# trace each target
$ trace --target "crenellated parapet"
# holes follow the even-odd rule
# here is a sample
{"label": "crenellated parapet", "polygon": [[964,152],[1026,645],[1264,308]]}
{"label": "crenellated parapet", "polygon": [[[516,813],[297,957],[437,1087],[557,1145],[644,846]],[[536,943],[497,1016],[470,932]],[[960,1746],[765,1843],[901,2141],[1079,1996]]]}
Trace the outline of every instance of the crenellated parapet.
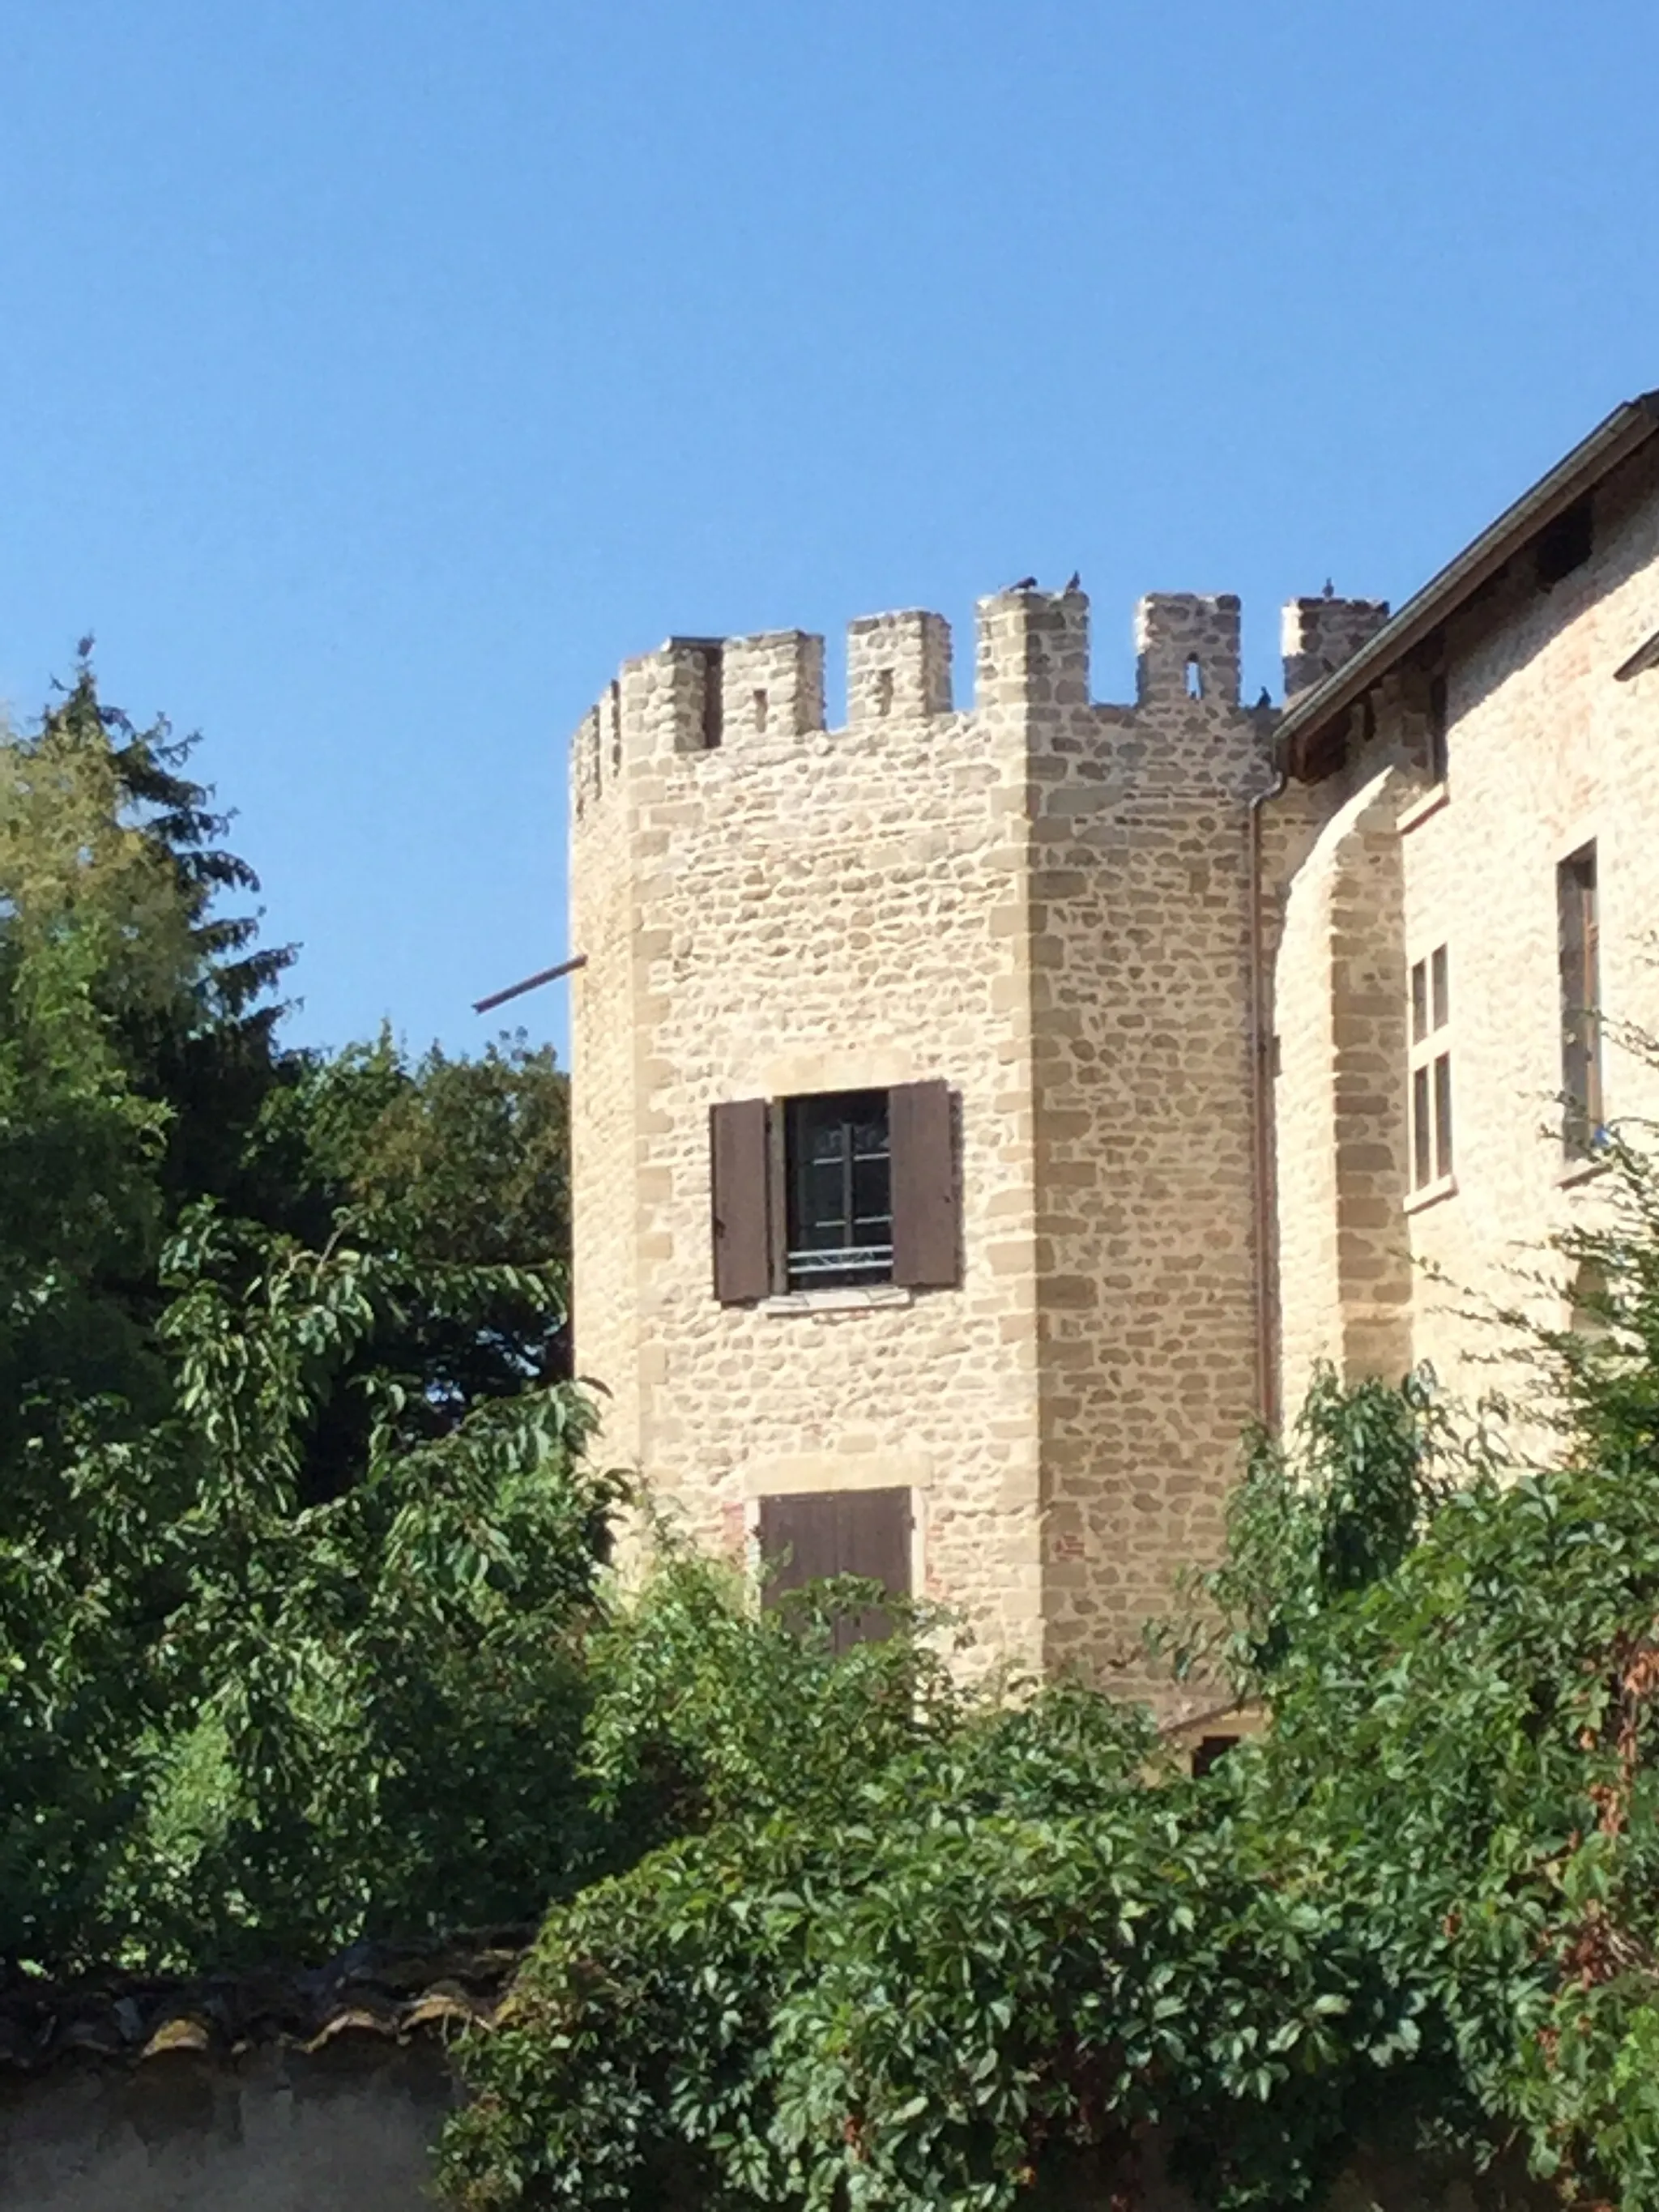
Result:
{"label": "crenellated parapet", "polygon": [[[576,732],[572,773],[576,813],[580,816],[634,764],[739,748],[785,746],[820,733],[867,738],[885,725],[905,726],[954,716],[951,629],[943,615],[916,609],[859,617],[847,629],[845,719],[831,732],[825,712],[823,638],[799,629],[723,638],[678,636],[627,663]],[[1029,588],[987,596],[976,604],[972,713],[977,716],[1072,714],[1090,711],[1090,601],[1081,589],[1048,592]],[[1134,610],[1137,685],[1133,707],[1100,709],[1109,715],[1191,716],[1203,728],[1240,710],[1242,605],[1237,594],[1149,593]],[[1388,615],[1385,603],[1320,597],[1294,599],[1283,611],[1286,695],[1292,696],[1357,652]]]}

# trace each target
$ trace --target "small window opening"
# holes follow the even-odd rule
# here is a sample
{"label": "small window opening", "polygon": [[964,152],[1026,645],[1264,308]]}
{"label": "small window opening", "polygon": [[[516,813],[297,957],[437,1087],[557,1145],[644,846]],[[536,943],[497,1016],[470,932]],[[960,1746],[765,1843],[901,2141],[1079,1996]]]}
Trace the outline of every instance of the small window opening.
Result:
{"label": "small window opening", "polygon": [[1565,1151],[1569,1158],[1589,1158],[1605,1145],[1599,962],[1599,904],[1596,849],[1593,842],[1559,865],[1557,874]]}
{"label": "small window opening", "polygon": [[882,719],[887,718],[890,712],[894,696],[894,673],[890,668],[884,667],[877,672],[874,690],[874,700],[877,716]]}
{"label": "small window opening", "polygon": [[1414,1191],[1449,1180],[1453,1172],[1453,1105],[1449,1029],[1449,950],[1443,945],[1413,966],[1410,977],[1411,1085],[1410,1096],[1411,1182]]}
{"label": "small window opening", "polygon": [[1201,1778],[1212,1771],[1237,1746],[1240,1739],[1235,1735],[1217,1734],[1204,1735],[1192,1751],[1191,1770],[1194,1778]]}
{"label": "small window opening", "polygon": [[1205,696],[1201,663],[1196,656],[1189,656],[1185,662],[1185,684],[1186,695],[1189,699],[1200,700]]}
{"label": "small window opening", "polygon": [[767,729],[769,713],[769,693],[763,689],[756,689],[752,695],[754,725],[757,733],[764,734]]}
{"label": "small window opening", "polygon": [[884,1091],[799,1097],[786,1102],[784,1139],[787,1210],[787,1280],[793,1289],[887,1282],[893,1279],[893,1238],[889,1094]]}
{"label": "small window opening", "polygon": [[707,647],[702,658],[702,738],[703,750],[720,749],[723,737],[723,647],[719,643]]}
{"label": "small window opening", "polygon": [[1448,771],[1448,738],[1449,722],[1447,677],[1442,672],[1431,677],[1429,687],[1427,716],[1427,767],[1431,783],[1439,784],[1446,781]]}
{"label": "small window opening", "polygon": [[1593,543],[1592,507],[1588,495],[1566,509],[1542,531],[1537,542],[1536,570],[1539,584],[1547,590],[1584,563],[1590,556]]}

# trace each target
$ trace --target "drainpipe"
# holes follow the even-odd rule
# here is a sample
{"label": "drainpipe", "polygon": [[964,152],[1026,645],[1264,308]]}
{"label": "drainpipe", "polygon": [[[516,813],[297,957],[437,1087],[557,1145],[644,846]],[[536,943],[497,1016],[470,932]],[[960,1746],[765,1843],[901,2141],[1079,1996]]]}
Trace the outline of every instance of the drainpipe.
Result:
{"label": "drainpipe", "polygon": [[1271,1057],[1273,1041],[1268,1018],[1268,994],[1262,914],[1264,880],[1263,808],[1285,793],[1288,778],[1281,765],[1271,783],[1249,800],[1248,874],[1250,1054],[1255,1250],[1255,1338],[1258,1417],[1266,1429],[1276,1431],[1279,1418],[1274,1297],[1273,1163]]}

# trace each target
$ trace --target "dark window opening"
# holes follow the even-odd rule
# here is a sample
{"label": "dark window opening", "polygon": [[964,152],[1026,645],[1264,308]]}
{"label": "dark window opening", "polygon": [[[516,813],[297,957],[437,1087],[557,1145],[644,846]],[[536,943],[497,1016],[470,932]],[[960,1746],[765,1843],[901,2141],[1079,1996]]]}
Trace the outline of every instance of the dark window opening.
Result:
{"label": "dark window opening", "polygon": [[1599,958],[1599,910],[1596,851],[1592,842],[1559,865],[1557,872],[1565,1149],[1570,1159],[1590,1157],[1605,1143],[1601,1061]]}
{"label": "dark window opening", "polygon": [[1574,502],[1540,532],[1537,544],[1536,572],[1540,586],[1547,590],[1583,564],[1590,556],[1593,543],[1592,506],[1588,495]]}
{"label": "dark window opening", "polygon": [[877,672],[875,683],[875,702],[876,712],[878,718],[887,718],[890,713],[894,696],[894,672],[891,668],[884,667]]}
{"label": "dark window opening", "polygon": [[723,647],[716,643],[706,649],[703,657],[703,685],[702,718],[702,744],[705,750],[719,749],[723,738]]}
{"label": "dark window opening", "polygon": [[1191,1753],[1191,1771],[1194,1778],[1201,1778],[1212,1771],[1237,1746],[1240,1739],[1235,1735],[1207,1735],[1201,1738]]}
{"label": "dark window opening", "polygon": [[1431,781],[1437,785],[1446,781],[1448,771],[1448,742],[1449,723],[1447,678],[1443,672],[1434,674],[1429,684],[1427,720],[1427,767]]}
{"label": "dark window opening", "polygon": [[769,714],[769,699],[767,691],[763,689],[757,689],[753,691],[752,699],[754,726],[757,734],[764,734],[767,729]]}
{"label": "dark window opening", "polygon": [[893,1279],[892,1189],[888,1092],[873,1091],[795,1098],[786,1103],[785,1160],[787,1200],[787,1276],[791,1289],[878,1283]]}

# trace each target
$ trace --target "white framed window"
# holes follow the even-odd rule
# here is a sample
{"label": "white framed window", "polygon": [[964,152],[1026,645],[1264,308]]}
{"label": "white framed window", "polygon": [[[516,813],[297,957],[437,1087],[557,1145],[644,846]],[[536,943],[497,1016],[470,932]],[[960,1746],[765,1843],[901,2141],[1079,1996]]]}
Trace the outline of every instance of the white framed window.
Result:
{"label": "white framed window", "polygon": [[1448,946],[1442,945],[1412,966],[1410,1009],[1410,1109],[1411,1187],[1413,1195],[1449,1182],[1454,1172],[1453,1097]]}

